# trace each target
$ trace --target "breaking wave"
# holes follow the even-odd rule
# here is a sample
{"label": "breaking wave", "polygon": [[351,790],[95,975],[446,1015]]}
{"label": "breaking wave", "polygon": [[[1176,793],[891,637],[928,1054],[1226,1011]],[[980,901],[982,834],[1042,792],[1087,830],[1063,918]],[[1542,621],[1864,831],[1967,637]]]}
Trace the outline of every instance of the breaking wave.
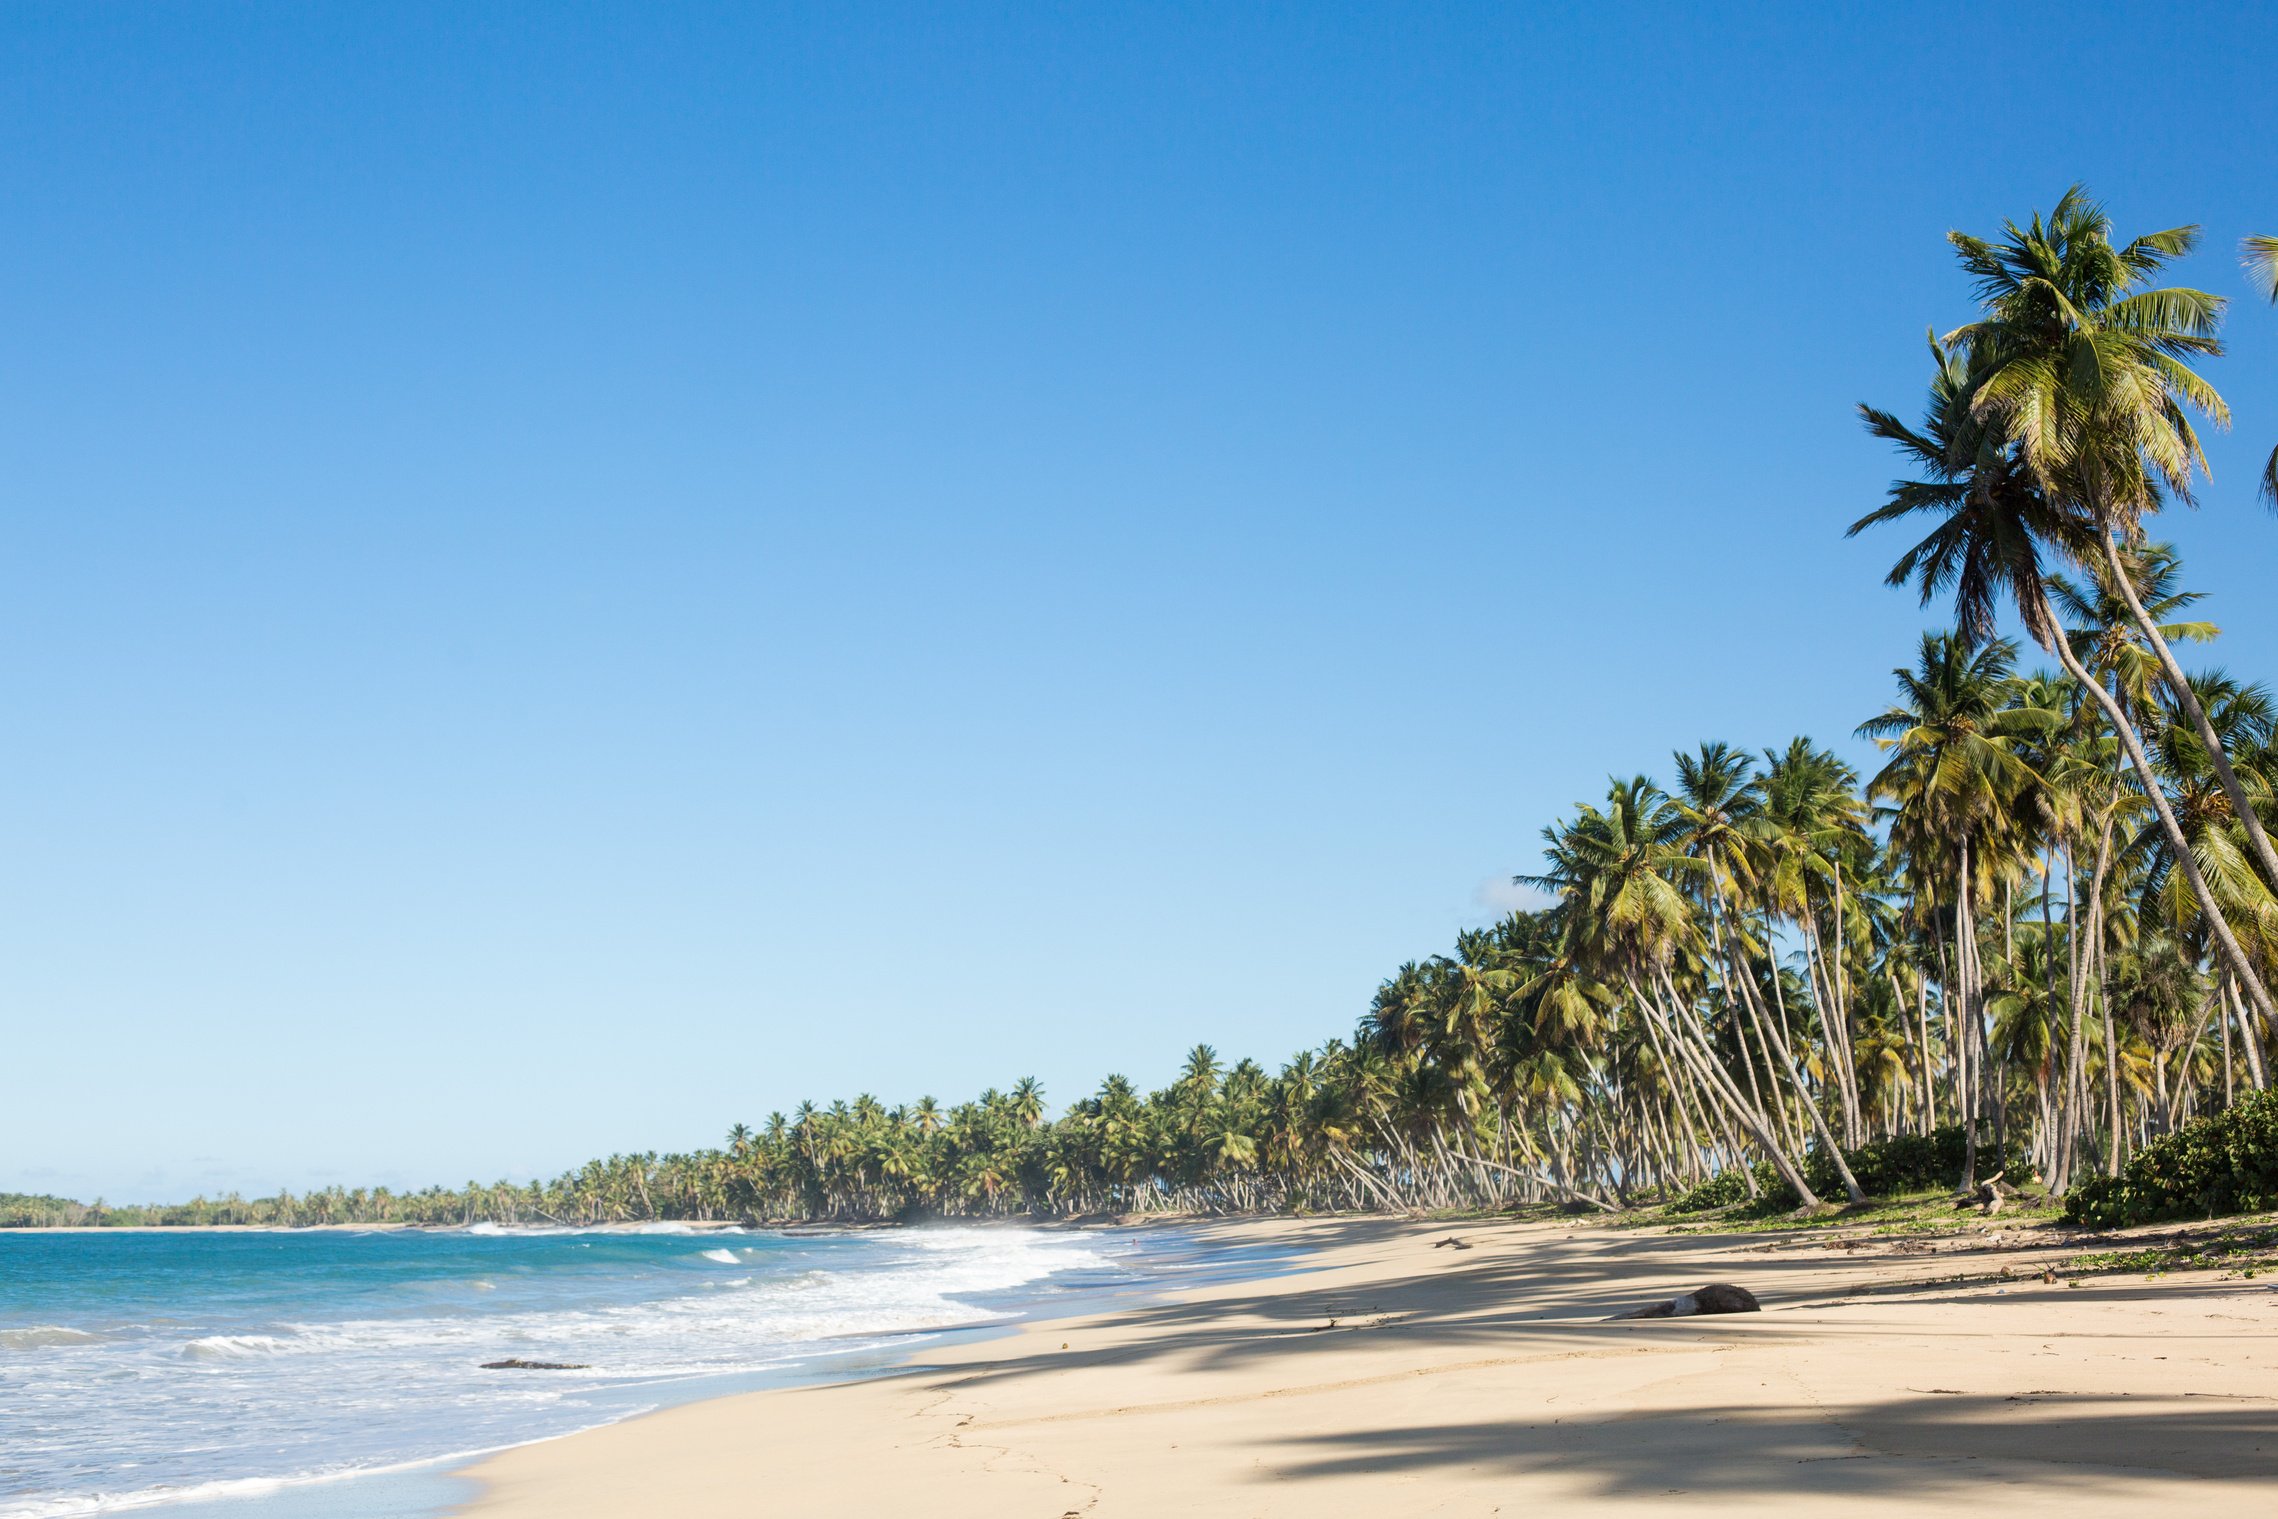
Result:
{"label": "breaking wave", "polygon": [[[327,1480],[565,1433],[709,1391],[712,1378],[786,1375],[821,1356],[881,1352],[908,1337],[1015,1317],[1061,1286],[1131,1281],[1131,1245],[1117,1236],[960,1226],[796,1237],[741,1230],[735,1244],[689,1251],[684,1229],[519,1231],[476,1229],[363,1234],[75,1236],[45,1277],[35,1260],[27,1292],[0,1298],[0,1519],[49,1519],[197,1498],[249,1496],[285,1482]],[[497,1371],[483,1363],[511,1359],[561,1364],[573,1370]],[[103,1251],[119,1256],[100,1272],[78,1270]]]}

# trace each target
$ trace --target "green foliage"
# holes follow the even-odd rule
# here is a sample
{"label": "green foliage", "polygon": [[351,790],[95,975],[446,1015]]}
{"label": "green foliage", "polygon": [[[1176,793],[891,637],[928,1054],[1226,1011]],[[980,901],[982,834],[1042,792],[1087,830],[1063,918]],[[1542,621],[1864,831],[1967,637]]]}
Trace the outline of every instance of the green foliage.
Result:
{"label": "green foliage", "polygon": [[[1900,1135],[1862,1145],[1846,1153],[1846,1159],[1862,1189],[1871,1196],[1886,1197],[1912,1192],[1958,1186],[1966,1157],[1966,1138],[1959,1124],[1936,1129],[1930,1136]],[[1989,1138],[1982,1134],[1978,1170],[1980,1179],[2002,1173],[2011,1184],[2022,1184],[2034,1178],[2018,1136],[2012,1130],[2007,1153],[1997,1160],[1991,1152]],[[1832,1161],[1815,1151],[1807,1167],[1807,1177],[1815,1188],[1838,1189]]]}
{"label": "green foliage", "polygon": [[2170,1271],[2226,1267],[2240,1269],[2249,1277],[2271,1262],[2274,1246],[2278,1246],[2278,1228],[2249,1228],[2229,1228],[2210,1236],[2165,1241],[2141,1249],[2094,1252],[2073,1257],[2064,1263],[2064,1269],[2075,1273],[2138,1272],[2153,1274]]}
{"label": "green foliage", "polygon": [[2212,1217],[2278,1209],[2278,1092],[2248,1096],[2220,1113],[2188,1122],[2144,1147],[2115,1178],[2099,1177],[2074,1190],[2066,1201],[2065,1222],[2101,1227]]}
{"label": "green foliage", "polygon": [[[1966,1158],[1965,1137],[1959,1125],[1949,1125],[1928,1136],[1901,1135],[1867,1143],[1845,1153],[1845,1158],[1861,1187],[1871,1197],[1888,1197],[1958,1185]],[[1667,1213],[1690,1214],[1735,1206],[1747,1201],[1747,1185],[1737,1168],[1728,1168],[1668,1204]],[[1753,1165],[1760,1195],[1750,1217],[1789,1211],[1799,1206],[1799,1197],[1766,1161]],[[2003,1173],[2013,1184],[2029,1180],[2032,1173],[2021,1146],[2013,1135],[2007,1155],[1997,1164],[1987,1143],[1980,1149],[1979,1177]],[[1842,1197],[1842,1187],[1831,1157],[1815,1147],[1806,1158],[1805,1179],[1821,1197]]]}
{"label": "green foliage", "polygon": [[[1748,1194],[1745,1179],[1738,1168],[1728,1168],[1689,1190],[1667,1205],[1666,1212],[1673,1214],[1693,1214],[1734,1206],[1747,1200]],[[1768,1178],[1773,1189],[1779,1186],[1778,1179],[1769,1166],[1758,1162],[1760,1188]]]}
{"label": "green foliage", "polygon": [[50,1195],[0,1192],[0,1226],[9,1228],[70,1226],[84,1222],[89,1211],[86,1206],[72,1200]]}

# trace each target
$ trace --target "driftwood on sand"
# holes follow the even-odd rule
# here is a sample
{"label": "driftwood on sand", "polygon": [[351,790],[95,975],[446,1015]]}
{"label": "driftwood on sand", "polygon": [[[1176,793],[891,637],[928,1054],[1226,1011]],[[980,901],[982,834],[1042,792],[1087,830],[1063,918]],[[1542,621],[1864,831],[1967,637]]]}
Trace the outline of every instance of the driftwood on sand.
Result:
{"label": "driftwood on sand", "polygon": [[1986,1179],[1969,1192],[1955,1194],[1954,1205],[1957,1211],[1974,1207],[1989,1217],[1999,1212],[2006,1201],[2018,1195],[2019,1190],[2005,1183],[2005,1170]]}

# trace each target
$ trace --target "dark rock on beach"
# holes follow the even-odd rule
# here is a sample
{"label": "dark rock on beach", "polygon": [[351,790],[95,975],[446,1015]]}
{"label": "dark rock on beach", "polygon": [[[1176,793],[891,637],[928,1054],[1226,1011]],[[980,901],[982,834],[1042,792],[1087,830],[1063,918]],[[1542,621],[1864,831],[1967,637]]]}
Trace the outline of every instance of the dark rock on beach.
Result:
{"label": "dark rock on beach", "polygon": [[585,1363],[561,1363],[511,1358],[482,1364],[480,1369],[505,1370],[557,1370],[590,1369]]}
{"label": "dark rock on beach", "polygon": [[1730,1284],[1710,1284],[1685,1295],[1615,1315],[1614,1319],[1633,1319],[1758,1312],[1761,1304],[1748,1289]]}

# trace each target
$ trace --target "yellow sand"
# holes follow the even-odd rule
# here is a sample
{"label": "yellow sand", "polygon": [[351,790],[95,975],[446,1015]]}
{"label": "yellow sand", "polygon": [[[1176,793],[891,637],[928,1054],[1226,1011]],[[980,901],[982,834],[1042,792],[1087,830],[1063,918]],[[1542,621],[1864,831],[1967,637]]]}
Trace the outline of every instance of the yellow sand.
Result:
{"label": "yellow sand", "polygon": [[[1660,1512],[1715,1514],[1953,1513],[1978,1504],[1990,1515],[2278,1515],[2278,1294],[2272,1282],[2212,1272],[2041,1282],[2051,1243],[2034,1231],[1938,1241],[1870,1236],[1691,1236],[1556,1224],[1457,1225],[1349,1220],[1218,1225],[1226,1238],[1284,1238],[1303,1245],[1311,1270],[1277,1279],[1205,1288],[1153,1307],[1049,1324],[935,1356],[924,1370],[867,1383],[722,1398],[496,1456],[479,1466],[478,1519],[885,1515],[1050,1519],[1062,1516],[1389,1516]],[[1713,1281],[1737,1281],[1763,1298],[1762,1314],[1608,1323],[1605,1314]],[[2017,1280],[1954,1284],[2009,1266]]]}

